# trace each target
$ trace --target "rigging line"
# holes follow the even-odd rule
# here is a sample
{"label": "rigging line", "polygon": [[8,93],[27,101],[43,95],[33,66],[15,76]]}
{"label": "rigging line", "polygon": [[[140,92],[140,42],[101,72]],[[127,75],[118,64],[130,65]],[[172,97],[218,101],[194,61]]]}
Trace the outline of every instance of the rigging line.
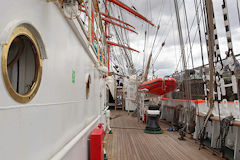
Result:
{"label": "rigging line", "polygon": [[[177,66],[175,70],[176,72],[181,61],[182,55],[181,53],[181,57],[180,55]],[[193,41],[194,42],[190,45],[194,46],[193,45],[196,38],[197,32],[199,30],[196,30],[195,35]],[[187,59],[186,63],[189,63],[190,53],[187,55]],[[156,73],[158,71],[157,69]],[[159,68],[159,70],[160,70],[160,69]]]}
{"label": "rigging line", "polygon": [[[202,77],[204,84],[203,83],[204,91],[205,99],[207,102],[207,90],[206,79],[206,75],[205,71],[203,67],[204,67],[204,57],[203,52],[202,41],[202,37],[200,23],[199,14],[197,6],[197,0],[194,0],[195,7],[196,17],[197,15],[197,20],[198,32],[200,44],[201,54],[202,64],[201,71]],[[207,104],[208,106],[208,101]]]}
{"label": "rigging line", "polygon": [[[124,52],[126,56],[125,57],[127,63],[129,63],[129,66],[132,68],[134,68],[133,64],[131,64],[131,61],[129,57],[125,48],[123,48]],[[120,37],[115,26],[113,25],[112,25],[116,34],[116,37],[118,41],[119,41],[122,46],[123,44],[122,39]],[[110,14],[105,3],[106,0],[104,0],[104,5],[107,11],[107,13],[110,17]],[[111,18],[110,21],[112,22]]]}
{"label": "rigging line", "polygon": [[[202,26],[204,30],[205,35],[206,35],[207,31],[207,24],[206,26],[207,22],[206,9],[204,4],[205,3],[201,1],[203,0],[200,0],[201,6],[201,14],[202,12],[201,16],[203,20],[203,21],[202,25],[204,26]],[[205,37],[205,41],[207,44],[206,37],[206,36],[204,36]],[[207,51],[208,49],[206,44],[206,46]]]}
{"label": "rigging line", "polygon": [[115,58],[116,56],[119,61],[118,65],[119,67],[120,68],[121,68],[124,73],[123,74],[127,73],[126,72],[126,67],[125,67],[127,64],[127,62],[123,60],[125,60],[122,48],[111,48],[113,49],[115,53],[121,53],[117,55],[115,55]]}
{"label": "rigging line", "polygon": [[[163,46],[161,45],[160,45],[158,53],[157,53],[153,59],[153,60],[152,64],[155,65],[153,64],[157,61],[156,60],[158,57],[161,51]],[[171,28],[168,28],[168,31],[166,36],[163,42],[159,40],[158,43],[159,45],[160,42],[165,43],[166,39],[167,39],[169,34],[171,30]],[[171,14],[170,21],[168,21],[167,27],[171,21],[172,23],[173,21],[172,16],[173,18],[173,14],[171,11]],[[171,10],[172,12],[172,8],[170,8]],[[162,37],[161,35],[160,37]]]}
{"label": "rigging line", "polygon": [[[125,29],[124,31],[123,29],[125,37],[127,42],[127,46],[130,47],[129,44],[129,37]],[[122,13],[122,10],[120,10],[121,17],[123,21],[125,20]],[[131,55],[131,54],[130,53],[130,55]]]}
{"label": "rigging line", "polygon": [[194,68],[193,57],[192,52],[191,41],[189,29],[188,22],[187,13],[186,9],[185,0],[183,0],[184,11],[185,15],[185,19],[188,33],[188,38],[190,50],[191,57],[192,63],[192,68]]}
{"label": "rigging line", "polygon": [[161,3],[161,7],[160,10],[159,15],[160,15],[157,22],[159,22],[156,24],[160,24],[160,23],[162,19],[163,13],[161,15],[161,11],[164,11],[164,5],[162,5],[162,4],[166,4],[162,2],[165,0],[162,0]]}
{"label": "rigging line", "polygon": [[147,32],[146,30],[145,32],[145,37],[144,42],[144,46],[143,55],[144,53],[143,58],[143,72],[144,70],[145,61],[146,55],[145,56],[146,49],[146,38],[147,34],[146,36]]}
{"label": "rigging line", "polygon": [[[196,30],[193,41],[191,45],[191,47],[193,47],[196,37],[198,30],[197,28]],[[189,52],[188,57],[187,64],[191,55],[191,52],[190,54]],[[194,69],[194,68],[193,67],[193,69]]]}
{"label": "rigging line", "polygon": [[199,18],[199,14],[197,6],[197,0],[194,0],[195,8],[196,15],[197,19],[197,23],[199,35],[200,45],[201,51],[202,65],[203,67],[204,65],[204,58],[203,54],[202,39],[201,33],[200,22],[201,20]]}
{"label": "rigging line", "polygon": [[[193,47],[196,37],[198,30],[197,28],[196,30],[193,41],[191,45],[191,47]],[[189,61],[190,55],[190,53],[187,55],[187,59],[186,63],[190,62]],[[181,57],[180,56],[179,63],[181,61]],[[177,68],[176,69],[177,71]],[[194,69],[194,68],[193,67],[193,69]]]}
{"label": "rigging line", "polygon": [[[193,20],[190,28],[190,33],[191,31],[193,26],[196,16],[195,16]],[[201,0],[200,3],[199,3],[197,8],[198,10],[199,6],[201,6]],[[186,37],[185,44],[187,43],[187,39]],[[177,71],[178,66],[178,64],[176,69]],[[201,22],[201,19],[200,20]]]}
{"label": "rigging line", "polygon": [[[175,30],[173,28],[173,32],[171,33],[173,33],[174,47],[175,58],[176,62],[175,62],[177,65],[177,59],[176,46],[175,34]],[[174,26],[174,22],[172,20],[172,29]]]}
{"label": "rigging line", "polygon": [[[196,18],[196,15],[195,15],[193,20],[191,24],[190,31],[191,32]],[[186,44],[188,40],[188,36],[185,40],[185,44]],[[196,6],[198,6],[197,9],[199,8],[200,4],[200,3]]]}
{"label": "rigging line", "polygon": [[[193,43],[190,45],[194,46],[193,45],[195,41],[198,30],[199,29],[197,29],[194,36]],[[177,71],[178,67],[178,66],[181,60],[182,56],[183,55],[181,55],[178,61],[178,63],[176,69]],[[189,62],[190,52],[187,57],[187,62],[186,60],[187,64]]]}
{"label": "rigging line", "polygon": [[[162,50],[162,46],[161,45],[158,53],[155,57],[153,61],[153,65],[155,63]],[[165,43],[167,39],[170,32],[170,27],[168,31],[168,32],[163,42]],[[168,25],[169,23],[169,22],[174,21],[172,19],[173,15],[171,11],[171,16],[170,21],[168,21]],[[181,7],[180,5],[179,10]],[[183,4],[182,2],[181,4]]]}
{"label": "rigging line", "polygon": [[154,46],[158,33],[160,26],[158,25],[157,27],[157,31],[156,31],[153,43],[150,54],[152,54],[152,53]]}
{"label": "rigging line", "polygon": [[[148,44],[150,44],[145,42],[148,42],[149,38],[150,34],[149,36],[150,28],[149,30],[149,25],[150,24],[146,23],[145,28],[145,40],[144,44],[143,57],[143,74],[144,72],[144,67],[147,60],[147,54],[146,54],[148,51]],[[149,4],[150,6],[149,2],[150,4],[149,0],[147,0],[146,8],[147,12],[147,16],[149,12]]]}
{"label": "rigging line", "polygon": [[[161,46],[158,53],[157,54],[154,59],[152,63],[154,64],[156,61],[162,50],[163,46],[161,44]],[[163,43],[165,43],[168,36],[170,32],[170,29],[167,34],[165,39],[164,39]]]}
{"label": "rigging line", "polygon": [[152,21],[152,12],[151,1],[149,0],[149,4],[150,12],[150,17]]}
{"label": "rigging line", "polygon": [[[190,33],[192,29],[196,18],[196,15],[195,15],[191,24],[190,29]],[[201,3],[200,1],[199,4],[197,6],[197,11]],[[187,42],[188,38],[186,38],[185,43]]]}
{"label": "rigging line", "polygon": [[[162,45],[161,45],[157,54],[154,59],[152,63],[154,65],[157,60],[157,59],[161,52],[164,46]],[[169,30],[166,36],[166,37],[163,42],[165,44],[168,36],[170,32],[170,30]]]}
{"label": "rigging line", "polygon": [[161,15],[158,20],[158,21],[157,25],[158,23],[157,30],[155,33],[154,39],[152,45],[153,43],[150,54],[154,53],[153,52],[153,50],[156,40],[159,30],[160,26],[160,19]]}
{"label": "rigging line", "polygon": [[[157,23],[160,27],[161,20],[163,15],[164,8],[164,5],[160,5],[162,6],[161,7],[159,11],[159,15],[160,15],[157,21]],[[162,2],[164,1],[163,0],[162,1],[161,0],[162,4],[166,4]],[[161,35],[161,31],[158,33]],[[161,40],[157,41],[160,42],[160,41]],[[159,37],[161,38],[161,36]],[[158,47],[158,44],[157,45]],[[152,51],[153,53],[153,50]]]}
{"label": "rigging line", "polygon": [[179,39],[181,50],[181,54],[183,55],[182,57],[183,69],[186,70],[186,64],[185,53],[185,49],[183,39],[181,24],[179,13],[178,3],[177,0],[174,0],[175,11],[176,15],[178,30],[179,35]]}
{"label": "rigging line", "polygon": [[[162,36],[160,32],[160,38],[158,42],[157,46],[159,46],[159,50],[153,59],[155,60],[153,64],[157,61],[156,60],[160,53],[162,49],[162,45],[160,45],[158,44],[162,42],[163,43],[165,43],[166,40],[171,29],[171,28],[168,27],[168,31],[169,32],[163,32],[163,33]],[[167,26],[169,26],[169,23],[173,21],[172,17],[173,17],[172,7],[170,4],[171,15],[170,19],[167,24]],[[163,36],[164,33],[167,33],[166,38],[165,37],[164,41],[161,41],[161,38],[165,36]],[[181,3],[179,9],[181,9],[183,3]]]}
{"label": "rigging line", "polygon": [[[161,46],[161,45],[158,44],[162,42],[161,39],[163,37],[165,36],[163,36],[165,32],[166,33],[163,29],[163,32],[160,31],[159,36],[160,38],[157,44],[157,47],[158,45],[160,50]],[[173,15],[172,10],[172,5],[170,5],[170,9],[171,13],[170,20],[168,21],[167,26],[169,26],[169,23],[173,21],[172,18]],[[168,27],[167,29],[169,30],[172,29]],[[159,26],[161,22],[160,20],[159,24]],[[158,48],[154,49],[157,50],[157,49]],[[181,8],[181,7],[180,6],[180,8]],[[156,56],[155,55],[155,57],[156,57]]]}
{"label": "rigging line", "polygon": [[239,4],[238,0],[236,0],[237,4],[238,17],[239,23],[240,25],[240,17]]}
{"label": "rigging line", "polygon": [[[123,28],[121,27],[117,29],[121,30],[119,31],[120,37],[122,37],[123,42],[125,45],[125,41],[123,35]],[[118,8],[119,13],[120,13],[120,9]],[[122,17],[118,16],[119,19]]]}
{"label": "rigging line", "polygon": [[[150,18],[152,21],[152,16],[151,1],[149,0],[147,0],[147,5],[146,6],[147,10],[146,8],[147,12],[148,17],[150,13]],[[146,41],[149,41],[149,39],[150,33],[149,35],[150,31],[149,25],[150,24],[146,23],[146,28],[148,35],[147,33]],[[146,63],[147,59],[146,48],[148,48],[148,44],[147,42],[144,50],[145,51],[144,55],[144,59],[145,59],[144,63]]]}
{"label": "rigging line", "polygon": [[[117,57],[121,60],[122,63],[120,64],[123,64],[123,59],[125,59],[128,65],[130,62],[127,61],[129,60],[125,58],[130,55],[127,54],[129,53],[126,53],[121,49],[123,48],[118,48],[118,51],[124,54],[120,54],[121,55]],[[124,44],[124,38],[123,36],[119,36],[119,33],[118,32],[122,33],[122,32],[121,28],[113,28],[116,29],[115,31],[118,36],[117,39],[118,43],[123,44]],[[111,7],[111,11],[113,11],[112,7],[110,6]],[[126,55],[128,56],[124,56],[125,53]],[[119,58],[122,57],[124,58]],[[122,37],[123,39],[121,39]],[[113,14],[114,16],[114,13]]]}
{"label": "rigging line", "polygon": [[[127,46],[129,47],[129,39],[128,34],[127,34],[125,29],[123,29],[124,34],[123,34],[125,37]],[[125,21],[125,20],[122,13],[122,9],[119,8],[120,15],[120,19],[123,21]],[[123,25],[127,27],[125,24]],[[122,29],[122,28],[121,27],[121,29]],[[124,37],[123,36],[123,38],[124,38]],[[131,55],[131,54],[130,53],[130,55]]]}
{"label": "rigging line", "polygon": [[114,60],[118,61],[118,64],[122,64],[118,58],[115,54],[111,54],[110,58],[114,59]]}
{"label": "rigging line", "polygon": [[[121,31],[122,37],[124,42],[125,41],[126,43],[126,44],[129,48],[129,42],[126,31],[125,29],[119,28]],[[122,11],[119,7],[120,17],[121,15],[120,19],[123,21],[124,21],[122,13]],[[130,54],[127,55],[131,58],[129,59],[132,59],[132,55]],[[124,36],[125,38],[125,39],[124,41]],[[129,53],[129,52],[128,51],[128,53]]]}
{"label": "rigging line", "polygon": [[[130,45],[129,38],[128,34],[126,30],[123,30],[125,37],[126,41],[126,45],[130,48],[130,46],[129,43]],[[132,61],[132,55],[130,51],[128,52],[131,59]],[[121,17],[123,18],[123,16]],[[122,12],[121,13],[122,15]],[[123,20],[124,20],[125,19],[123,19]],[[133,64],[133,61],[132,62]]]}

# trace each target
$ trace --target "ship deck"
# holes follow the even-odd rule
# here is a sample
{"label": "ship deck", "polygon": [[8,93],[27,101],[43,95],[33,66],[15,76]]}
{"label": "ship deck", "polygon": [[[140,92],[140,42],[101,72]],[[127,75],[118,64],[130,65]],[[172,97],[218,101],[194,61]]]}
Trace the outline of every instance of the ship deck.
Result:
{"label": "ship deck", "polygon": [[111,111],[111,127],[114,134],[107,134],[105,141],[105,147],[107,155],[109,160],[172,160],[214,160],[219,159],[217,156],[213,155],[211,151],[207,149],[203,149],[199,150],[199,143],[195,142],[195,140],[188,138],[184,141],[179,141],[178,139],[179,135],[178,132],[170,132],[166,130],[169,128],[168,124],[163,121],[160,121],[160,125],[163,131],[163,134],[148,134],[144,133],[145,124],[138,122],[136,117],[132,117],[131,115],[124,111]]}

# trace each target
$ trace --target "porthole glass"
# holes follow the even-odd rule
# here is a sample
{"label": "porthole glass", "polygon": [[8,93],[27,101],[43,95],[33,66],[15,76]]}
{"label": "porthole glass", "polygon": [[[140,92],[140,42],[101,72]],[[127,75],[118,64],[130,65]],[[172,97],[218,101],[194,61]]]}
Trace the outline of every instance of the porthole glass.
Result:
{"label": "porthole glass", "polygon": [[42,71],[42,67],[41,56],[39,46],[33,34],[26,27],[20,26],[15,29],[12,34],[10,38],[8,44],[3,45],[2,66],[2,70],[5,83],[6,87],[13,98],[17,101],[22,103],[26,103],[30,101],[35,95],[39,87],[41,79]]}

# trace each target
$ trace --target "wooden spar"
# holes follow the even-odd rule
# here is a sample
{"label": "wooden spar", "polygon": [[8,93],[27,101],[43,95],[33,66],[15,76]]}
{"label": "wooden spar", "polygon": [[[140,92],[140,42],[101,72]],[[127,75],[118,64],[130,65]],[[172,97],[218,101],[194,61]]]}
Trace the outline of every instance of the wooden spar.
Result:
{"label": "wooden spar", "polygon": [[134,29],[136,28],[131,25],[118,19],[114,17],[113,17],[101,12],[101,16],[102,15],[106,17],[117,21],[131,27]]}
{"label": "wooden spar", "polygon": [[115,43],[114,42],[106,41],[107,44],[116,46],[128,49],[129,50],[131,50],[139,53],[140,52],[136,50],[126,46]]}
{"label": "wooden spar", "polygon": [[108,23],[111,23],[118,26],[128,30],[137,34],[139,34],[133,30],[123,26],[117,23],[111,21],[105,18],[103,18],[101,19]]}
{"label": "wooden spar", "polygon": [[144,81],[147,81],[148,71],[149,73],[150,64],[152,56],[152,51],[151,54],[149,56],[147,65],[145,70],[144,77]]}
{"label": "wooden spar", "polygon": [[108,0],[108,1],[113,3],[126,10],[136,16],[145,21],[153,26],[154,26],[154,24],[143,16],[129,7],[123,3],[117,0]]}
{"label": "wooden spar", "polygon": [[204,123],[204,127],[206,127],[206,125],[214,107],[213,95],[214,83],[214,70],[213,72],[214,66],[213,60],[214,46],[214,32],[213,15],[213,9],[212,0],[206,0],[207,19],[208,21],[208,36],[209,38],[208,42],[209,50],[209,67],[210,73],[209,90],[209,97],[210,107],[207,113],[207,116]]}

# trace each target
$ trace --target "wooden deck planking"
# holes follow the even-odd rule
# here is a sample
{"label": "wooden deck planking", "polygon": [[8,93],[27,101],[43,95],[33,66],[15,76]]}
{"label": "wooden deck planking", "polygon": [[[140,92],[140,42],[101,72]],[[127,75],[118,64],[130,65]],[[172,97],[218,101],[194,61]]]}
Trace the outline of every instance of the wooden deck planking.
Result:
{"label": "wooden deck planking", "polygon": [[177,132],[169,132],[165,130],[170,126],[164,123],[160,123],[160,125],[163,130],[163,134],[148,134],[144,133],[145,124],[138,122],[136,118],[133,117],[126,112],[122,111],[111,111],[112,116],[111,125],[113,134],[107,135],[105,140],[106,142],[105,147],[107,155],[110,160],[172,160],[215,160],[219,158],[211,154],[212,153],[205,149],[198,150],[199,144],[192,140],[188,139],[185,141],[180,141],[176,138],[179,136]]}

